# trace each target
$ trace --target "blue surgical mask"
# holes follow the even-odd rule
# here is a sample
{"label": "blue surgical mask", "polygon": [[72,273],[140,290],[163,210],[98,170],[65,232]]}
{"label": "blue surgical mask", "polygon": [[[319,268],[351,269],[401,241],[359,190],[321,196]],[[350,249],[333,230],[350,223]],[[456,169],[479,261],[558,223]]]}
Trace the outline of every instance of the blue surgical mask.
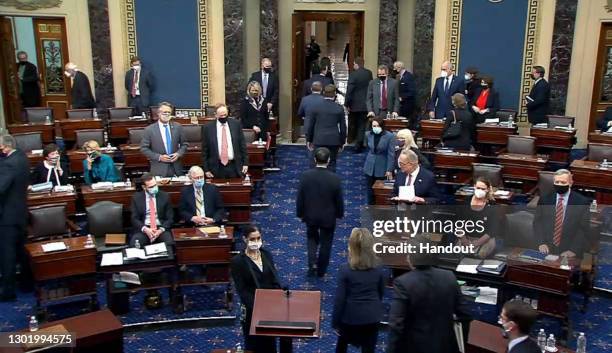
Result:
{"label": "blue surgical mask", "polygon": [[194,183],[195,187],[199,189],[203,188],[203,187],[205,183],[205,181],[203,180],[195,180]]}
{"label": "blue surgical mask", "polygon": [[380,127],[372,127],[372,130],[374,134],[380,134],[382,132],[382,128]]}
{"label": "blue surgical mask", "polygon": [[158,193],[159,189],[157,185],[151,188],[147,188],[147,192],[152,196],[154,196]]}

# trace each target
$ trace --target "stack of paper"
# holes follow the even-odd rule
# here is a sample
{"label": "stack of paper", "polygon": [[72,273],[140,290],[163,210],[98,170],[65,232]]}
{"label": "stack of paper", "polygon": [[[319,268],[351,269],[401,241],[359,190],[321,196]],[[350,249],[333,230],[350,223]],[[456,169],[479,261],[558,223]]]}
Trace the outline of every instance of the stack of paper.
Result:
{"label": "stack of paper", "polygon": [[457,272],[470,273],[474,274],[478,273],[477,269],[478,265],[482,262],[482,260],[473,258],[464,257],[458,265],[456,269]]}
{"label": "stack of paper", "polygon": [[495,260],[491,259],[489,260],[485,260],[477,267],[477,271],[485,273],[489,273],[498,275],[501,274],[504,269],[506,265],[507,264],[503,261]]}
{"label": "stack of paper", "polygon": [[478,303],[488,304],[492,305],[496,305],[497,303],[497,298],[498,290],[497,288],[487,287],[479,287],[479,294],[475,301]]}
{"label": "stack of paper", "polygon": [[65,250],[67,249],[66,245],[64,242],[60,241],[61,242],[55,242],[43,244],[41,245],[43,252],[47,253],[48,252],[60,251]]}
{"label": "stack of paper", "polygon": [[159,255],[157,256],[167,255],[168,251],[165,243],[164,242],[160,242],[160,243],[153,244],[145,246],[144,250],[147,257],[149,257],[153,255]]}
{"label": "stack of paper", "polygon": [[122,265],[123,263],[123,256],[122,252],[114,252],[112,253],[105,253],[102,255],[101,266],[109,266]]}
{"label": "stack of paper", "polygon": [[91,185],[92,190],[102,190],[111,189],[113,185],[113,183],[111,182],[99,182]]}

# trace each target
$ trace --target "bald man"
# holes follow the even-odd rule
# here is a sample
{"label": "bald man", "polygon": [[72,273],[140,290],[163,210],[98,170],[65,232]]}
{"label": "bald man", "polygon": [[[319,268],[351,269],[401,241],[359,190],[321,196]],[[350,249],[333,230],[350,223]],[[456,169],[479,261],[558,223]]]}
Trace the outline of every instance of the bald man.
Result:
{"label": "bald man", "polygon": [[65,65],[65,75],[69,78],[71,78],[72,84],[71,95],[72,109],[90,109],[95,108],[95,103],[88,77],[77,68],[76,64],[70,62]]}
{"label": "bald man", "polygon": [[188,173],[191,184],[182,188],[179,205],[179,209],[181,217],[187,225],[198,226],[205,226],[222,223],[225,217],[225,210],[221,195],[216,186],[212,184],[206,183],[204,171],[198,166],[192,166]]}
{"label": "bald man", "polygon": [[279,84],[278,77],[274,71],[271,60],[268,58],[262,58],[261,63],[261,70],[253,73],[252,74],[248,82],[255,81],[259,82],[262,88],[262,93],[268,112],[273,110],[273,115],[277,116],[278,111],[279,89]]}
{"label": "bald man", "polygon": [[449,61],[445,61],[441,66],[441,71],[440,76],[436,80],[427,109],[431,119],[441,119],[447,116],[452,108],[451,97],[456,93],[465,94],[465,81],[463,77],[460,77],[455,74],[453,64]]}

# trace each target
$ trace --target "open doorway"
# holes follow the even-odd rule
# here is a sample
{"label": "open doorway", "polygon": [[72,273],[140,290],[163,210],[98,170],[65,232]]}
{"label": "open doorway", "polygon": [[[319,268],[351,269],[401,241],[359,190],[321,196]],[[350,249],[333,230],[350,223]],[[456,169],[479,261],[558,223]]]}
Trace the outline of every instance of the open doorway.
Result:
{"label": "open doorway", "polygon": [[[346,85],[348,78],[348,74],[352,69],[353,59],[358,56],[363,56],[363,40],[364,36],[363,29],[363,12],[325,12],[297,11],[293,14],[292,21],[293,30],[292,55],[292,141],[296,142],[303,134],[303,120],[296,115],[302,96],[303,82],[310,77],[310,68],[312,63],[324,57],[329,57],[331,61],[333,79],[339,91],[346,92]],[[340,95],[338,99],[339,104],[343,104],[344,97]]]}

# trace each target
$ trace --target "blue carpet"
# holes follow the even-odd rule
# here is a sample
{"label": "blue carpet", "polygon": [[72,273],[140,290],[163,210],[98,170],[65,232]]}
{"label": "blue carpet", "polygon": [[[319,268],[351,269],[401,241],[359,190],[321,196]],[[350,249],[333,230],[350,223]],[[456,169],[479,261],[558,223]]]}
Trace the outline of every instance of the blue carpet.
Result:
{"label": "blue carpet", "polygon": [[[281,146],[278,151],[279,162],[282,172],[266,174],[267,197],[271,207],[254,212],[254,222],[262,228],[265,246],[273,252],[280,275],[292,289],[322,290],[322,338],[310,340],[297,340],[294,344],[296,353],[328,353],[334,350],[336,339],[330,327],[330,320],[338,266],[346,260],[347,239],[353,227],[359,226],[359,206],[365,204],[365,188],[362,168],[365,154],[342,153],[338,161],[338,171],[343,180],[346,204],[345,218],[338,223],[333,246],[333,254],[328,274],[323,280],[307,278],[305,228],[295,216],[295,197],[299,176],[308,165],[305,147],[296,146]],[[209,352],[214,348],[228,348],[244,341],[237,320],[234,326],[228,327],[203,328],[130,333],[125,335],[125,351],[136,353],[171,352]],[[145,309],[142,304],[143,293],[131,297],[132,312],[119,318],[126,324],[147,321],[215,315],[237,314],[237,310],[229,314],[223,307],[223,285],[210,288],[192,288],[187,291],[188,309],[184,314],[176,315],[168,306],[154,311]],[[612,300],[599,296],[591,297],[587,312],[583,314],[578,309],[582,302],[582,295],[572,295],[571,314],[571,326],[574,331],[584,331],[587,336],[589,353],[602,353],[612,350]],[[17,301],[12,303],[0,303],[0,331],[12,331],[26,327],[35,301],[32,294],[20,294]],[[612,245],[603,243],[596,283],[610,285],[612,277],[611,258],[612,260]],[[470,309],[475,318],[492,323],[497,321],[498,312],[494,306],[479,304],[470,304]],[[52,308],[50,314],[53,319],[74,315],[85,309],[85,305],[70,304]],[[533,329],[545,328],[547,332],[560,334],[559,321],[543,317]],[[383,330],[379,335],[377,352],[384,352],[387,332]],[[106,304],[104,285],[100,281],[98,293],[101,306]],[[385,303],[388,308],[391,291],[387,289]],[[575,348],[575,340],[571,339],[570,346]],[[350,352],[358,352],[354,347]],[[167,301],[166,291],[163,298]]]}

